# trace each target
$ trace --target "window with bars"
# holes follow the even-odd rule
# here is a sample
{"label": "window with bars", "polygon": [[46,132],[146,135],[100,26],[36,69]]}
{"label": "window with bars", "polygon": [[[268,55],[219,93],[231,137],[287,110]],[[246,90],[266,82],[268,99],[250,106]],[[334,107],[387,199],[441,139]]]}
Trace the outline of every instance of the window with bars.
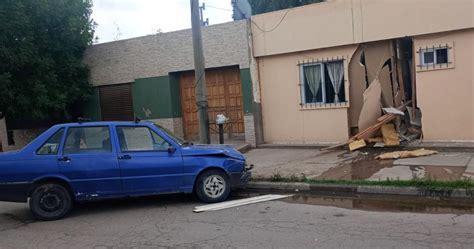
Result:
{"label": "window with bars", "polygon": [[436,48],[422,49],[420,55],[421,53],[421,64],[424,66],[432,65],[437,64],[444,64],[448,63],[448,50],[447,46],[442,48]]}
{"label": "window with bars", "polygon": [[302,105],[321,104],[342,103],[346,103],[345,90],[344,61],[342,60],[335,61],[305,63],[299,65],[300,69],[300,73],[301,103]]}

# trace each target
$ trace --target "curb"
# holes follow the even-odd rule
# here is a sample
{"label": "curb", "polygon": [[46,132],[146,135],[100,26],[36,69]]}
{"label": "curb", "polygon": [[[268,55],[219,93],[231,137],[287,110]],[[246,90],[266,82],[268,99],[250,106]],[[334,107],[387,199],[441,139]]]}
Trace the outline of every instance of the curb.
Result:
{"label": "curb", "polygon": [[240,145],[239,145],[235,147],[235,149],[242,153],[245,153],[251,149],[252,149],[252,148],[251,144],[247,143],[244,144]]}
{"label": "curb", "polygon": [[351,185],[329,184],[316,184],[293,182],[262,182],[249,182],[246,189],[250,190],[265,191],[280,191],[303,192],[308,192],[316,194],[321,194],[321,193],[338,195],[345,194],[369,194],[392,195],[427,197],[441,197],[464,198],[474,199],[474,190],[461,189],[447,190],[432,190],[413,187],[400,187],[378,186],[363,186]]}
{"label": "curb", "polygon": [[[474,145],[469,144],[451,145],[431,143],[424,143],[420,144],[408,144],[392,147],[374,148],[369,146],[362,149],[370,150],[374,150],[378,152],[383,152],[383,149],[396,150],[406,150],[423,148],[427,149],[436,150],[442,152],[470,152],[474,149]],[[262,144],[257,146],[257,149],[315,149],[317,150],[325,148],[336,144],[273,144]],[[332,151],[345,151],[350,152],[348,149],[342,148],[337,148]]]}

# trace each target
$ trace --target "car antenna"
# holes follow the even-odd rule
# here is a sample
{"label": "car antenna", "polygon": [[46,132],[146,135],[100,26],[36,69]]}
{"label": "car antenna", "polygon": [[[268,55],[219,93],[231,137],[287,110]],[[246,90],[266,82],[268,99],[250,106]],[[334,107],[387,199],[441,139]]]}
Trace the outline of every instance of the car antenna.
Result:
{"label": "car antenna", "polygon": [[78,123],[81,124],[84,122],[88,122],[92,120],[89,118],[87,118],[79,117],[77,120]]}

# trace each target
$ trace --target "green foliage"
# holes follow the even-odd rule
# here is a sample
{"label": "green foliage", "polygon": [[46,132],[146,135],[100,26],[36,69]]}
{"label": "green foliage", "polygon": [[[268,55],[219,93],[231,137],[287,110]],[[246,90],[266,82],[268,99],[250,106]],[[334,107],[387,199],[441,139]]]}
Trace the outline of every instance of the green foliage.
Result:
{"label": "green foliage", "polygon": [[91,87],[88,83],[89,70],[82,62],[82,57],[86,47],[92,43],[93,39],[95,24],[90,18],[92,5],[91,0],[1,0],[0,6],[0,110],[17,123],[34,120],[40,122],[46,120],[51,121],[71,119],[74,115],[80,115],[78,106],[91,95]]}
{"label": "green foliage", "polygon": [[252,14],[255,14],[253,15],[274,11],[301,6],[309,4],[316,3],[324,1],[325,0],[249,0],[249,2],[252,8]]}

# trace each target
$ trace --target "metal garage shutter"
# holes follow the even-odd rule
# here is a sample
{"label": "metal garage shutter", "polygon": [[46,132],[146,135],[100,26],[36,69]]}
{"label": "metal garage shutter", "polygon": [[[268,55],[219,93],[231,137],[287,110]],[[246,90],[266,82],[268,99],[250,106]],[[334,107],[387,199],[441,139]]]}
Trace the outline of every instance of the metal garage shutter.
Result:
{"label": "metal garage shutter", "polygon": [[119,84],[121,85],[103,86],[99,87],[100,97],[100,103],[102,116],[102,120],[107,121],[129,121],[134,119],[133,103],[132,94],[132,84]]}

